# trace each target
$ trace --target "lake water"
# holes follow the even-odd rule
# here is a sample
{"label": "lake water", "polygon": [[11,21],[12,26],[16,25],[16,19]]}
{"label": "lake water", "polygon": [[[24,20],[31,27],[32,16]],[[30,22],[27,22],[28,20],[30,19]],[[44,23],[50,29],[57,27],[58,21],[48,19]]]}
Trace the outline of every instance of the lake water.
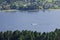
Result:
{"label": "lake water", "polygon": [[39,12],[0,12],[0,31],[5,31],[10,30],[14,31],[15,30],[20,30],[20,31],[24,30],[28,30],[42,32],[48,32],[53,31],[57,28],[60,28],[60,10],[47,10],[44,12],[40,10]]}

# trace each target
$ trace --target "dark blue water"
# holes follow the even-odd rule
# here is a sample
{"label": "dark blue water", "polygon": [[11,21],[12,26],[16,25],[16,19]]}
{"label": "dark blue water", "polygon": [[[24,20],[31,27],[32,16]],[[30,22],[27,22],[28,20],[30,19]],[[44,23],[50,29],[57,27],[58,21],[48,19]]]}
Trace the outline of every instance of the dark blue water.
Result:
{"label": "dark blue water", "polygon": [[21,30],[19,31],[24,30],[28,30],[42,32],[49,32],[55,30],[56,28],[60,28],[60,10],[49,10],[48,12],[48,10],[44,12],[43,11],[35,12],[0,12],[0,31],[5,31],[10,30],[14,31],[15,30]]}

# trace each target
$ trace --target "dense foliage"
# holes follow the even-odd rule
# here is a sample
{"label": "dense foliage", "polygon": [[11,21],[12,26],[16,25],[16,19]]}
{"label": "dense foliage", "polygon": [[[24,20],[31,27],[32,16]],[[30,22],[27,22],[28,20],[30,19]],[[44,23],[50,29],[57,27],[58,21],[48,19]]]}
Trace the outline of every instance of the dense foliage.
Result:
{"label": "dense foliage", "polygon": [[19,31],[17,30],[13,32],[12,31],[0,32],[0,40],[60,40],[60,29],[56,29],[54,32],[50,32],[48,33],[44,32],[42,33],[38,32],[34,31],[36,32],[30,31],[24,30],[26,31],[22,30],[24,31]]}
{"label": "dense foliage", "polygon": [[12,9],[19,10],[29,10],[42,9],[56,9],[60,8],[60,1],[58,0],[0,0],[0,10],[8,10]]}

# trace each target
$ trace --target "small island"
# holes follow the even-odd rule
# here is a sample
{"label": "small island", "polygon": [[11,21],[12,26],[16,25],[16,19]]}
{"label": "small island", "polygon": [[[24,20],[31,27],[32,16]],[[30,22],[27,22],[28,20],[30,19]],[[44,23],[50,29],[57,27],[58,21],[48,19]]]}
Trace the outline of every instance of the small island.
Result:
{"label": "small island", "polygon": [[28,11],[32,10],[33,12],[33,10],[46,9],[60,9],[60,0],[0,0],[0,10],[3,11],[27,11],[28,9]]}

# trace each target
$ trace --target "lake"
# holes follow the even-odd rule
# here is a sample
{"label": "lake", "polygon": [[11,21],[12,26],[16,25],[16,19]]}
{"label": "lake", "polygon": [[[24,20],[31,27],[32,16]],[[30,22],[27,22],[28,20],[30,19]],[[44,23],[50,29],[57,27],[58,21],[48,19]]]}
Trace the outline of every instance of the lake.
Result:
{"label": "lake", "polygon": [[22,12],[0,12],[0,31],[5,31],[10,30],[14,31],[15,30],[20,30],[20,31],[24,30],[28,30],[40,32],[48,32],[53,31],[57,28],[60,28],[60,10],[47,10],[44,12],[41,10],[37,12],[24,12],[26,11]]}

